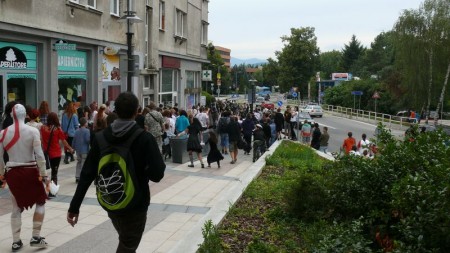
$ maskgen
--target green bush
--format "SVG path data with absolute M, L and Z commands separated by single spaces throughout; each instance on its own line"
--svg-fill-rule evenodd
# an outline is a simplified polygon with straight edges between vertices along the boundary
M 311 173 L 307 174 L 303 174 L 298 177 L 292 185 L 288 186 L 286 190 L 285 201 L 288 205 L 290 213 L 298 218 L 308 222 L 327 217 L 329 214 L 329 200 L 327 190 L 324 186 L 322 177 Z
M 311 248 L 311 252 L 318 253 L 347 253 L 349 252 L 354 253 L 358 253 L 377 252 L 370 248 L 372 241 L 367 239 L 363 236 L 363 222 L 356 220 L 349 224 L 343 223 L 337 223 L 335 222 L 332 226 L 328 226 L 326 230 L 321 232 L 322 238 L 317 245 L 315 245 Z

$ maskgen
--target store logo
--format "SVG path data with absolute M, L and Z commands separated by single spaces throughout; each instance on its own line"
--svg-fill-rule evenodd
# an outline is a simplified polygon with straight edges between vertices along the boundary
M 27 60 L 25 55 L 22 51 L 17 48 L 9 46 L 1 48 L 0 49 L 0 68 L 22 69 L 26 69 L 27 67 Z

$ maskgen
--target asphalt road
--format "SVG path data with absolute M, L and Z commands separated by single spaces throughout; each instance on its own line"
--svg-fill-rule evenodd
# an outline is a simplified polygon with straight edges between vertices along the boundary
M 322 118 L 314 118 L 315 122 L 319 123 L 321 130 L 323 126 L 327 126 L 330 137 L 328 150 L 331 152 L 339 152 L 339 149 L 347 135 L 348 132 L 352 132 L 354 137 L 358 143 L 361 139 L 362 134 L 365 133 L 369 139 L 374 138 L 374 136 L 376 125 L 344 118 L 328 115 L 325 114 Z M 401 137 L 404 133 L 403 131 L 395 130 L 391 130 L 393 135 Z

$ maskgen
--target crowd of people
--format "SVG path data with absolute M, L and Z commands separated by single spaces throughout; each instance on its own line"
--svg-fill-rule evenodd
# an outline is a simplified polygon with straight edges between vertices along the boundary
M 210 145 L 206 160 L 208 168 L 215 163 L 219 169 L 222 161 L 229 154 L 231 164 L 236 164 L 240 148 L 247 155 L 253 155 L 253 163 L 277 140 L 285 139 L 296 140 L 326 154 L 330 137 L 327 126 L 320 128 L 318 123 L 310 124 L 306 119 L 303 123 L 298 121 L 299 108 L 288 106 L 283 113 L 280 108 L 272 109 L 257 107 L 253 111 L 248 104 L 239 104 L 227 101 L 219 101 L 208 107 L 199 104 L 187 109 L 179 109 L 177 104 L 170 108 L 151 102 L 143 107 L 138 107 L 137 98 L 130 93 L 121 93 L 118 98 L 116 109 L 112 109 L 108 102 L 99 106 L 95 101 L 86 106 L 70 102 L 66 104 L 62 113 L 51 112 L 46 101 L 41 102 L 38 109 L 10 102 L 5 106 L 0 137 L 0 156 L 4 157 L 0 165 L 0 179 L 10 185 L 12 195 L 13 209 L 11 224 L 13 235 L 12 251 L 18 250 L 24 245 L 20 239 L 21 213 L 24 208 L 31 208 L 35 203 L 36 209 L 33 218 L 33 233 L 30 245 L 37 247 L 47 247 L 47 242 L 40 235 L 44 214 L 45 199 L 56 197 L 43 187 L 51 181 L 58 186 L 58 171 L 61 161 L 66 164 L 76 161 L 74 176 L 75 181 L 78 185 L 68 213 L 68 221 L 72 226 L 77 223 L 81 202 L 89 186 L 95 178 L 95 172 L 100 154 L 99 146 L 95 140 L 96 134 L 100 132 L 112 140 L 123 140 L 138 128 L 144 129 L 146 138 L 139 138 L 139 142 L 147 148 L 141 149 L 133 147 L 133 152 L 139 153 L 143 160 L 136 161 L 140 165 L 157 161 L 157 175 L 145 179 L 157 182 L 162 178 L 165 166 L 163 160 L 172 157 L 171 139 L 187 135 L 187 150 L 190 162 L 188 167 L 194 167 L 194 155 L 200 163 L 201 168 L 205 168 L 202 152 L 206 145 Z M 373 157 L 371 143 L 364 133 L 358 144 L 350 131 L 342 146 L 347 154 Z M 144 213 L 132 221 L 108 212 L 119 235 L 119 247 L 127 247 L 124 243 L 128 227 L 120 225 L 121 221 L 127 220 L 132 224 L 145 221 Z M 150 150 L 152 161 L 142 154 L 143 150 Z M 131 247 L 136 249 L 139 242 L 135 237 Z M 24 177 L 32 177 L 40 180 L 25 181 Z M 47 170 L 50 170 L 50 177 L 47 181 Z M 139 207 L 140 212 L 147 208 Z M 82 167 L 86 163 L 88 168 Z

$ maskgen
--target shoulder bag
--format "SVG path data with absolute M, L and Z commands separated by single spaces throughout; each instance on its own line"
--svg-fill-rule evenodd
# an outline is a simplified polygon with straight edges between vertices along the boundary
M 52 138 L 54 130 L 54 126 L 52 126 L 49 139 L 48 142 L 48 144 L 46 150 L 44 151 L 44 155 L 46 162 L 46 169 L 49 170 L 51 168 L 49 155 L 49 151 L 50 145 Z

